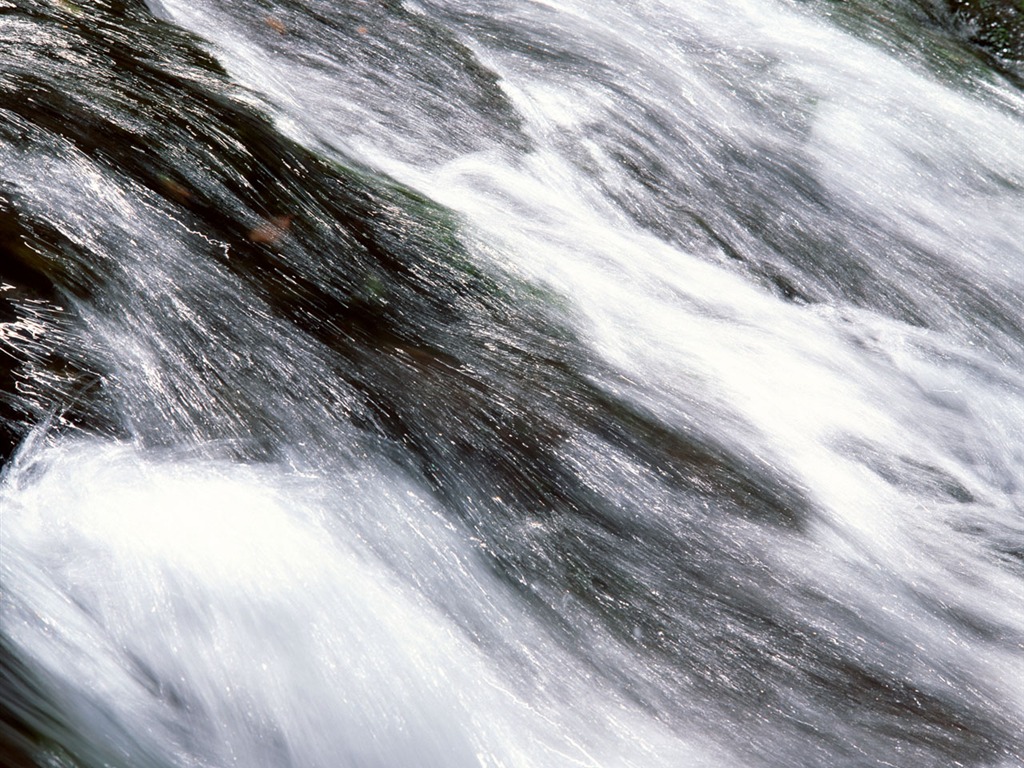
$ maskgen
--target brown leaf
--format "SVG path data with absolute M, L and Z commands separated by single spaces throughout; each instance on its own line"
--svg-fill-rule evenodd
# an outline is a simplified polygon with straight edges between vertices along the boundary
M 177 201 L 183 203 L 189 201 L 192 196 L 192 192 L 182 184 L 167 176 L 159 176 L 159 182 L 165 194 Z
M 275 216 L 249 231 L 248 236 L 249 240 L 255 243 L 264 244 L 273 244 L 277 242 L 287 233 L 290 228 L 293 216 L 289 215 Z

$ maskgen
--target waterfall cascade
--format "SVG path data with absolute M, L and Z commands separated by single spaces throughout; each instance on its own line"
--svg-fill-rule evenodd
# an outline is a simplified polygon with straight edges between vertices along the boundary
M 589 766 L 1011 768 L 1024 765 L 1024 13 L 1021 3 L 793 0 L 582 2 L 575 0 L 133 0 L 0 0 L 0 762 L 14 766 L 153 768 L 336 768 L 340 766 Z

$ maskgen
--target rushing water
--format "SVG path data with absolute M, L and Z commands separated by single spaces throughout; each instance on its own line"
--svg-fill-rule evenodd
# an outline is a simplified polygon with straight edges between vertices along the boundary
M 64 767 L 609 766 L 1007 768 L 1024 765 L 1024 108 L 1015 26 L 979 32 L 962 14 L 943 26 L 938 3 L 641 0 L 625 3 L 523 0 L 165 0 L 151 2 L 0 1 L 0 763 Z

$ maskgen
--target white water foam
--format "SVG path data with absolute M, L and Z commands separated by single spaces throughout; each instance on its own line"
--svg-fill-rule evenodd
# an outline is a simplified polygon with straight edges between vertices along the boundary
M 127 445 L 84 441 L 24 452 L 1 490 L 4 629 L 34 664 L 65 684 L 68 700 L 80 701 L 81 732 L 104 743 L 122 740 L 130 762 L 197 766 L 502 766 L 717 765 L 710 747 L 689 745 L 625 703 L 554 647 L 514 599 L 480 566 L 472 544 L 458 535 L 429 500 L 402 477 L 368 469 L 346 472 L 328 481 L 277 468 L 147 454 Z M 515 662 L 502 664 L 484 648 L 488 636 L 507 637 Z M 463 627 L 468 623 L 484 628 L 476 635 Z

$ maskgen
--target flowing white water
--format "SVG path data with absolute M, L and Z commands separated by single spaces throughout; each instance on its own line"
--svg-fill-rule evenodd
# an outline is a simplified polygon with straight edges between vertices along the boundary
M 163 0 L 160 13 L 205 37 L 233 78 L 265 97 L 281 129 L 321 152 L 341 148 L 459 213 L 475 260 L 552 292 L 565 317 L 605 365 L 589 374 L 597 386 L 640 405 L 666 425 L 700 429 L 748 460 L 792 480 L 815 506 L 800 537 L 736 520 L 718 533 L 771 573 L 779 606 L 804 615 L 812 592 L 830 607 L 802 618 L 815 643 L 985 714 L 1010 734 L 1024 729 L 1024 336 L 1020 334 L 1024 289 L 1024 99 L 1006 86 L 963 92 L 784 3 L 407 3 L 411 15 L 446 24 L 491 71 L 522 120 L 520 142 L 468 109 L 470 86 L 437 82 L 402 22 L 352 4 L 348 28 L 339 28 L 332 2 L 280 6 Z M 809 687 L 784 687 L 764 723 L 784 709 L 812 733 L 831 732 L 847 751 L 820 754 L 796 737 L 765 739 L 754 703 L 742 725 L 706 709 L 687 668 L 677 686 L 655 661 L 577 611 L 567 596 L 559 618 L 594 647 L 577 655 L 479 557 L 489 545 L 452 523 L 426 489 L 387 461 L 368 458 L 344 421 L 309 403 L 345 402 L 346 392 L 332 391 L 316 350 L 267 323 L 258 333 L 267 359 L 279 363 L 264 392 L 269 400 L 306 374 L 302 391 L 280 404 L 281 421 L 322 422 L 343 445 L 332 459 L 303 445 L 299 426 L 290 457 L 258 468 L 210 455 L 188 457 L 105 441 L 42 440 L 23 449 L 0 489 L 5 630 L 26 656 L 66 685 L 76 726 L 133 764 L 215 766 L 938 765 L 910 752 L 881 758 L 836 709 L 823 715 Z M 642 464 L 583 429 L 561 446 L 561 458 L 595 493 L 617 501 L 622 512 L 685 542 L 694 513 Z M 167 323 L 220 328 L 218 317 L 189 318 L 188 278 L 203 292 L 227 277 L 200 275 L 187 259 L 192 235 L 152 231 L 166 260 L 160 271 L 127 265 L 138 296 L 172 285 L 184 308 Z M 136 320 L 92 318 L 95 331 L 122 353 L 123 381 L 162 377 L 177 353 L 129 334 L 165 310 L 144 303 L 123 309 Z M 139 232 L 145 204 L 116 221 L 97 181 L 104 227 Z M 410 56 L 381 86 L 375 46 Z M 628 571 L 654 592 L 661 563 L 638 558 Z M 223 314 L 261 316 L 258 303 L 231 305 L 236 286 L 224 281 Z M 548 544 L 543 522 L 518 530 L 523 548 Z M 998 768 L 1020 765 L 1017 743 L 984 758 Z M 789 301 L 769 279 L 780 270 L 801 290 Z M 648 691 L 666 692 L 673 705 L 659 712 Z M 7 179 L 27 167 L 6 155 Z M 802 258 L 785 249 L 812 240 Z M 61 196 L 39 184 L 39 199 Z M 198 387 L 188 398 L 218 397 Z
M 5 628 L 45 669 L 74 682 L 69 694 L 82 700 L 79 729 L 99 728 L 131 764 L 242 765 L 246 766 L 381 765 L 491 766 L 713 764 L 706 756 L 713 751 L 689 745 L 631 707 L 614 691 L 592 685 L 590 675 L 553 646 L 516 601 L 474 558 L 474 551 L 421 492 L 400 477 L 371 468 L 338 473 L 332 482 L 267 468 L 146 455 L 126 446 L 86 443 L 45 450 L 17 468 L 5 485 L 4 585 L 17 598 L 6 607 Z M 459 620 L 514 634 L 502 668 L 502 649 L 482 647 L 462 631 L 451 614 L 457 610 Z M 105 717 L 126 726 L 126 735 L 94 721 Z

